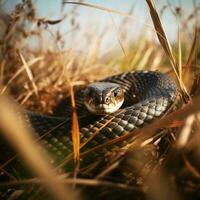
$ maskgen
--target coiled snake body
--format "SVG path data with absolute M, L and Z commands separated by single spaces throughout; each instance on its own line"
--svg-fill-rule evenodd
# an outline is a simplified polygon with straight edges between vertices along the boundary
M 125 100 L 122 108 L 114 113 L 103 116 L 97 116 L 95 117 L 91 115 L 85 116 L 79 119 L 81 144 L 86 143 L 81 149 L 81 152 L 105 143 L 111 140 L 119 137 L 124 134 L 129 134 L 130 132 L 159 117 L 167 111 L 174 101 L 178 93 L 177 86 L 175 82 L 169 77 L 163 73 L 150 71 L 139 71 L 137 72 L 129 72 L 109 77 L 103 80 L 105 82 L 111 82 L 119 84 L 124 89 Z M 61 117 L 48 117 L 46 116 L 28 112 L 26 116 L 31 125 L 35 130 L 36 133 L 41 137 L 41 141 L 45 147 L 48 153 L 52 154 L 53 162 L 56 164 L 61 164 L 66 157 L 66 156 L 73 152 L 73 147 L 71 139 L 71 130 L 70 132 L 71 121 Z M 78 113 L 83 111 L 83 102 L 82 91 L 77 91 L 76 96 Z M 103 152 L 105 152 L 105 147 L 102 151 L 92 152 L 92 156 L 86 156 L 90 163 L 94 161 L 94 157 L 96 157 Z M 111 145 L 107 150 L 115 149 L 125 145 L 129 142 L 127 141 L 123 141 Z M 11 164 L 11 172 L 15 168 L 15 164 Z M 66 164 L 67 169 L 71 169 L 71 166 Z

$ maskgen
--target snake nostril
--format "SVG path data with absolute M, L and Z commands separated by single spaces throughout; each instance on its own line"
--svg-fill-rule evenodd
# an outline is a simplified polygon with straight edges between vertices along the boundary
M 106 97 L 105 102 L 107 104 L 109 104 L 110 100 L 108 97 Z

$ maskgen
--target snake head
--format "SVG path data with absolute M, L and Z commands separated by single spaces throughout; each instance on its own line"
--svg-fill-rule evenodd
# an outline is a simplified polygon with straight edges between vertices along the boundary
M 96 82 L 88 85 L 84 92 L 84 103 L 89 112 L 90 112 L 94 114 L 101 115 L 112 113 L 117 111 L 122 105 L 124 101 L 124 92 L 122 88 L 119 85 L 115 83 L 105 82 Z

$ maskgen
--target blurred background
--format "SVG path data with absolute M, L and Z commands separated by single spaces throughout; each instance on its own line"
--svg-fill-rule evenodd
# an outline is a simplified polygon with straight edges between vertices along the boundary
M 59 93 L 59 100 L 62 99 L 66 91 L 66 80 L 70 80 L 73 86 L 83 85 L 91 81 L 99 79 L 108 75 L 130 70 L 140 70 L 144 69 L 170 72 L 172 68 L 169 60 L 159 43 L 152 21 L 148 6 L 145 0 L 141 1 L 135 0 L 104 0 L 74 1 L 74 2 L 91 4 L 88 6 L 74 4 L 70 4 L 69 1 L 39 0 L 32 1 L 28 0 L 21 1 L 1 0 L 0 3 L 0 40 L 1 72 L 0 81 L 3 86 L 2 93 L 9 91 L 13 94 L 19 103 L 26 105 L 32 109 L 41 109 L 45 112 L 49 106 L 55 105 L 55 100 L 46 102 L 46 98 L 51 99 L 52 95 Z M 200 1 L 196 0 L 191 1 L 181 0 L 165 0 L 161 1 L 157 0 L 154 3 L 160 17 L 165 33 L 168 38 L 173 50 L 175 58 L 178 58 L 178 40 L 181 44 L 183 65 L 187 61 L 196 29 L 198 29 Z M 199 51 L 197 47 L 195 59 L 192 66 L 197 66 L 199 63 L 198 55 Z M 30 100 L 33 105 L 37 104 L 37 107 L 30 107 Z M 92 5 L 98 7 L 98 9 L 90 7 Z M 26 62 L 27 67 L 23 67 Z M 35 102 L 35 98 L 40 100 Z
M 46 111 L 47 105 L 46 98 L 51 98 L 52 94 L 59 93 L 59 101 L 66 92 L 66 80 L 70 80 L 73 86 L 79 86 L 104 77 L 108 75 L 130 70 L 157 70 L 168 72 L 172 70 L 170 62 L 159 43 L 156 33 L 146 1 L 130 0 L 103 0 L 73 1 L 77 3 L 85 3 L 90 5 L 86 6 L 76 4 L 72 4 L 68 1 L 40 0 L 30 1 L 32 0 L 0 0 L 0 42 L 1 72 L 0 81 L 3 86 L 2 93 L 9 91 L 14 95 L 18 102 L 26 105 L 31 99 L 31 104 L 38 105 L 32 109 L 37 109 L 42 107 L 42 111 Z M 194 0 L 190 1 L 182 0 L 178 0 L 174 1 L 170 0 L 155 0 L 154 5 L 159 14 L 165 33 L 172 47 L 175 58 L 178 59 L 178 41 L 180 41 L 181 47 L 181 58 L 184 70 L 184 65 L 187 61 L 195 33 L 199 26 L 199 20 L 200 0 Z M 197 47 L 193 66 L 198 66 L 199 62 L 199 48 Z M 35 104 L 35 98 L 40 100 Z M 50 107 L 55 104 L 50 101 Z M 43 105 L 40 101 L 44 99 Z M 24 67 L 25 62 L 28 67 Z M 43 97 L 44 93 L 48 96 Z
M 148 0 L 86 0 L 72 1 L 80 4 L 75 4 L 62 0 L 0 0 L 0 94 L 9 94 L 24 108 L 47 114 L 54 114 L 61 115 L 58 109 L 64 110 L 61 105 L 68 103 L 66 99 L 72 86 L 75 91 L 90 82 L 101 79 L 114 74 L 132 70 L 158 70 L 168 74 L 177 80 L 174 72 L 176 68 L 180 84 L 182 79 L 186 89 L 191 96 L 200 96 L 199 88 L 200 78 L 199 74 L 200 52 L 199 34 L 200 30 L 200 0 L 153 0 L 157 12 L 152 16 L 153 7 L 149 11 Z M 193 181 L 196 171 L 190 165 L 188 168 L 188 160 L 180 156 L 183 152 L 175 144 L 172 149 L 172 155 L 168 155 L 170 164 L 168 168 L 173 176 L 173 185 L 161 180 L 158 185 L 153 185 L 151 179 L 148 184 L 169 191 L 168 195 L 159 190 L 160 199 L 167 199 L 171 198 L 171 185 L 179 190 L 181 195 L 187 195 L 189 200 L 193 194 L 199 200 L 199 171 L 197 184 Z M 189 146 L 188 157 L 192 155 L 191 150 L 195 152 L 194 160 L 198 162 L 199 154 L 195 155 L 199 150 L 199 138 L 193 137 L 194 143 L 184 144 Z M 184 120 L 188 118 L 188 113 L 184 113 L 182 124 L 176 124 L 169 128 L 170 136 L 176 144 L 174 134 L 180 134 L 180 126 L 184 126 Z M 137 170 L 135 174 L 138 179 L 125 174 L 125 182 L 128 184 L 135 181 L 143 186 Z M 166 152 L 159 157 L 159 161 L 153 158 L 149 160 L 161 166 L 166 157 Z M 157 15 L 158 12 L 165 33 L 161 32 L 159 41 L 156 30 L 161 30 Z M 141 155 L 136 148 L 136 155 L 128 157 L 132 159 L 136 158 L 141 161 L 144 153 L 143 148 Z M 193 121 L 189 128 L 190 135 L 200 130 L 193 131 Z M 5 113 L 9 113 L 10 103 L 8 105 Z M 160 174 L 150 168 L 150 173 Z M 17 128 L 18 121 L 16 121 L 13 131 Z M 139 168 L 144 165 L 139 163 Z M 165 184 L 160 187 L 160 182 Z M 143 178 L 148 176 L 144 173 Z M 130 196 L 129 190 L 126 194 Z
M 86 33 L 92 37 L 103 37 L 101 43 L 101 50 L 104 51 L 109 47 L 109 51 L 120 50 L 117 35 L 127 34 L 128 42 L 136 40 L 141 34 L 146 35 L 151 39 L 156 40 L 155 33 L 150 16 L 147 5 L 145 1 L 129 0 L 124 1 L 118 0 L 96 0 L 84 1 L 85 3 L 96 4 L 108 8 L 114 9 L 132 15 L 132 19 L 128 18 L 124 19 L 122 15 L 86 7 L 82 6 L 76 6 L 68 4 L 62 4 L 62 1 L 52 1 L 54 0 L 44 1 L 38 0 L 34 2 L 37 17 L 51 20 L 64 19 L 64 20 L 55 26 L 48 27 L 52 33 L 45 33 L 46 40 L 49 40 L 52 36 L 51 34 L 58 32 L 62 35 L 67 46 L 73 46 L 73 48 L 87 52 L 89 45 L 86 38 L 87 37 Z M 164 28 L 168 37 L 171 42 L 175 42 L 177 39 L 177 27 L 182 25 L 183 21 L 188 22 L 184 24 L 183 30 L 192 34 L 192 28 L 197 20 L 194 16 L 194 11 L 199 4 L 198 0 L 194 1 L 180 0 L 161 0 L 163 1 L 156 0 L 155 3 L 157 9 L 160 13 Z M 11 12 L 20 1 L 20 0 L 13 1 L 9 0 L 7 1 L 1 1 L 1 9 L 5 14 Z M 32 38 L 28 40 L 32 40 L 31 45 L 37 47 L 37 42 Z M 50 42 L 46 48 L 54 47 L 54 42 Z M 31 25 L 28 30 L 35 30 L 35 25 Z M 78 33 L 79 37 L 76 37 Z

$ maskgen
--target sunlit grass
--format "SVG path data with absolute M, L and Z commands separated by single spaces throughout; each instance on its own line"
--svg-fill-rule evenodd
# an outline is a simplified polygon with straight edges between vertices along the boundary
M 105 191 L 114 199 L 118 197 L 118 193 L 107 192 L 110 187 L 123 191 L 121 195 L 127 195 L 130 191 L 135 195 L 147 195 L 147 199 L 163 199 L 163 194 L 167 200 L 172 196 L 177 199 L 181 196 L 174 187 L 171 192 L 168 182 L 174 185 L 183 193 L 187 193 L 187 187 L 191 190 L 190 181 L 195 177 L 200 184 L 199 174 L 200 169 L 194 164 L 198 163 L 199 147 L 199 103 L 200 88 L 199 73 L 199 55 L 196 54 L 199 47 L 199 28 L 197 23 L 193 30 L 192 40 L 188 40 L 188 33 L 180 31 L 191 19 L 197 17 L 199 9 L 198 5 L 194 5 L 194 11 L 187 20 L 183 20 L 179 25 L 177 42 L 170 44 L 162 24 L 160 16 L 153 1 L 146 0 L 153 23 L 153 26 L 145 23 L 142 19 L 138 19 L 132 16 L 132 10 L 129 14 L 98 5 L 81 2 L 65 2 L 75 10 L 84 5 L 86 9 L 95 9 L 109 13 L 112 23 L 112 28 L 116 34 L 120 51 L 115 50 L 111 53 L 110 49 L 104 49 L 103 53 L 101 47 L 110 29 L 106 28 L 104 33 L 98 34 L 89 29 L 79 30 L 75 12 L 71 13 L 72 26 L 71 33 L 75 39 L 85 38 L 88 43 L 86 55 L 83 50 L 77 52 L 76 45 L 65 46 L 65 36 L 58 32 L 52 32 L 51 27 L 56 26 L 64 20 L 68 20 L 68 16 L 63 16 L 59 19 L 54 20 L 38 18 L 32 1 L 25 1 L 17 6 L 9 16 L 9 23 L 1 19 L 6 26 L 1 42 L 0 76 L 1 110 L 0 130 L 4 133 L 3 137 L 16 148 L 16 154 L 5 163 L 1 163 L 1 170 L 6 172 L 6 165 L 20 155 L 34 173 L 39 177 L 34 179 L 20 180 L 10 180 L 4 183 L 0 187 L 23 185 L 44 185 L 49 193 L 56 199 L 72 199 L 80 188 L 63 188 L 63 184 L 93 186 L 97 187 L 95 191 L 102 192 L 102 199 Z M 76 89 L 85 85 L 90 82 L 121 72 L 132 70 L 158 70 L 171 75 L 179 83 L 181 96 L 170 109 L 171 113 L 143 128 L 128 134 L 124 133 L 121 137 L 87 150 L 80 152 L 86 143 L 90 141 L 98 132 L 91 136 L 84 143 L 80 143 L 79 127 L 74 96 Z M 47 114 L 53 114 L 57 104 L 64 100 L 67 95 L 71 95 L 72 112 L 73 110 L 72 129 L 73 153 L 66 155 L 66 159 L 58 166 L 52 166 L 35 151 L 33 140 L 28 137 L 31 132 L 28 127 L 21 127 L 16 120 L 15 111 L 10 110 L 11 104 L 8 95 L 12 96 L 20 104 L 26 108 Z M 79 161 L 88 155 L 123 141 L 131 137 L 129 144 L 120 149 L 114 149 L 98 160 L 94 160 L 93 164 L 83 169 L 79 169 Z M 149 149 L 158 148 L 153 143 L 159 143 L 165 136 L 169 137 L 172 144 L 167 151 L 154 159 L 149 156 Z M 129 20 L 135 20 L 144 24 L 141 33 L 135 41 L 130 41 L 128 32 Z M 75 164 L 75 173 L 60 171 L 64 178 L 60 180 L 57 176 L 61 167 L 74 158 Z M 124 18 L 121 27 L 117 27 L 113 18 L 114 13 Z M 33 37 L 37 38 L 37 48 L 33 48 L 29 45 L 25 45 L 28 39 Z M 45 36 L 48 32 L 53 40 L 46 46 L 47 40 Z M 180 173 L 183 169 L 188 170 L 190 174 L 189 178 Z M 198 185 L 192 187 L 194 196 L 199 189 Z M 177 162 L 171 163 L 174 158 L 183 162 L 181 166 Z M 154 39 L 146 33 L 146 29 L 155 35 Z M 118 180 L 116 176 L 119 171 L 123 179 Z M 164 133 L 155 131 L 165 128 Z M 143 165 L 149 165 L 153 163 L 147 170 Z M 94 177 L 91 179 L 81 179 L 81 177 Z M 182 178 L 186 183 L 183 187 L 181 182 Z M 19 136 L 21 132 L 25 132 L 24 137 Z M 141 155 L 138 162 L 136 154 Z M 103 166 L 98 164 L 106 160 Z M 159 179 L 162 174 L 163 179 L 160 183 Z M 163 9 L 174 9 L 168 6 Z M 32 25 L 35 29 L 29 29 Z M 157 36 L 159 43 L 155 41 Z

